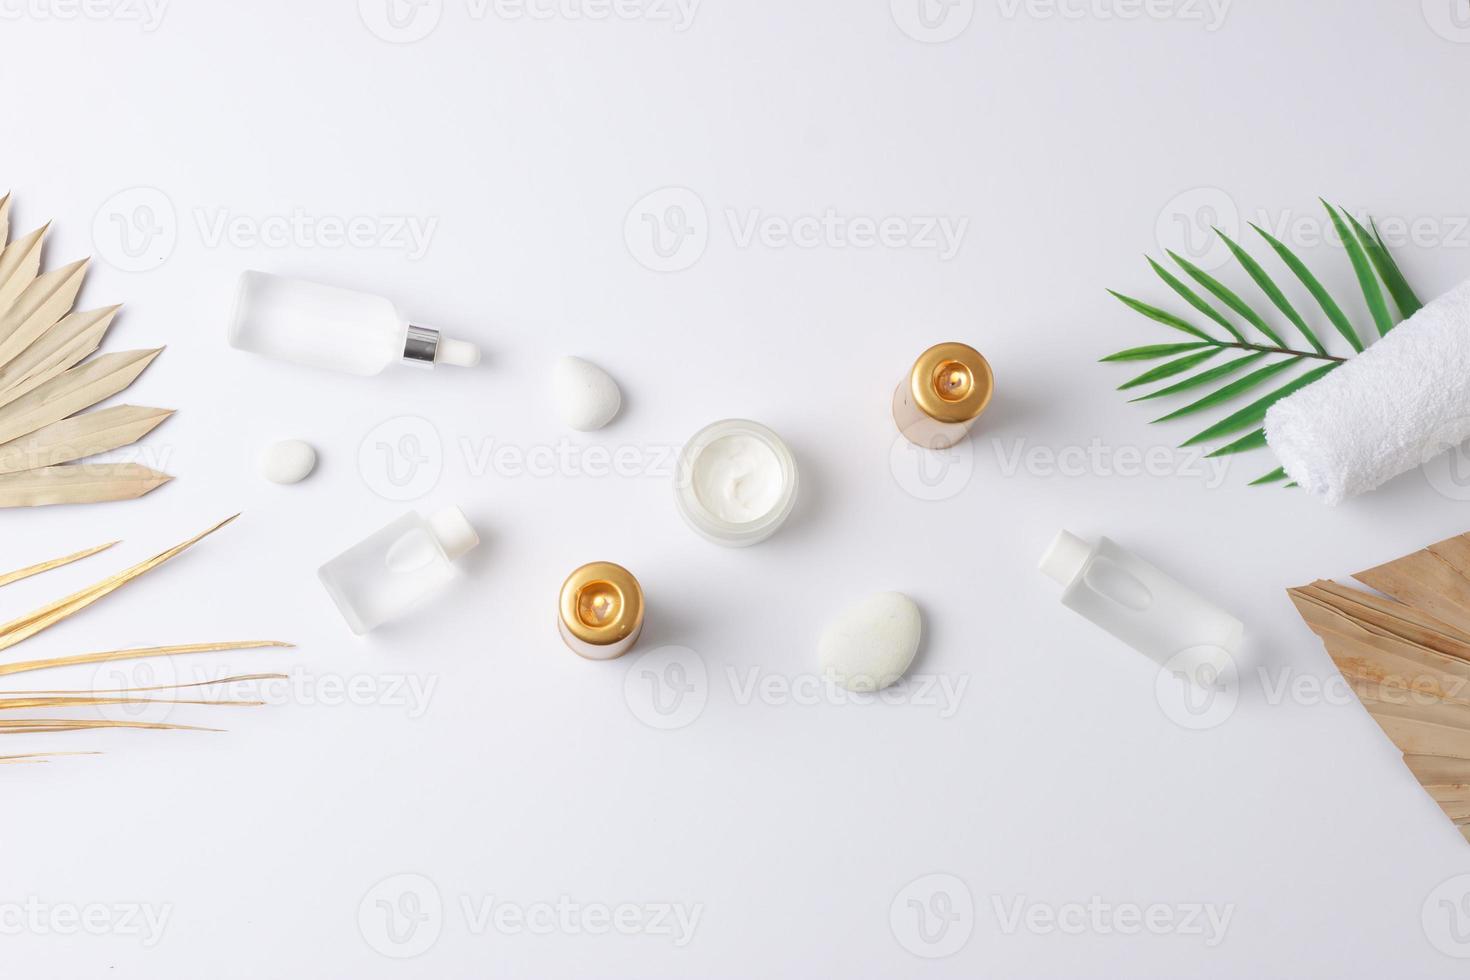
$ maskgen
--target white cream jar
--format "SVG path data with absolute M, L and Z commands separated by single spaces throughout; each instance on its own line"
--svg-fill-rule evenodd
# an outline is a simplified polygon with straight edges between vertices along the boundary
M 781 439 L 769 429 L 749 420 L 718 421 L 697 432 L 686 444 L 680 456 L 675 488 L 676 503 L 682 516 L 698 533 L 718 544 L 733 547 L 752 545 L 770 536 L 785 522 L 795 503 L 798 486 L 798 473 L 794 457 Z

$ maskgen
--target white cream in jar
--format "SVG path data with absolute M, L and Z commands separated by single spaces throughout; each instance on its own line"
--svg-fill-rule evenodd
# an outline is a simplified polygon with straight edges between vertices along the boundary
M 730 546 L 744 546 L 763 540 L 782 526 L 794 505 L 798 480 L 795 459 L 777 435 L 766 427 L 747 420 L 725 420 L 704 428 L 687 443 L 682 454 L 676 484 L 676 498 L 681 514 L 694 529 L 714 542 Z

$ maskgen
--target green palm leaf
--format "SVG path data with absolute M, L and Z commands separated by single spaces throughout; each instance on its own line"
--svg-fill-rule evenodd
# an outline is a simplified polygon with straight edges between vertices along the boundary
M 1186 447 L 1259 424 L 1264 420 L 1267 410 L 1276 402 L 1313 382 L 1338 367 L 1339 363 L 1332 363 L 1310 371 L 1215 424 L 1183 443 L 1181 447 Z
M 1370 221 L 1372 232 L 1371 236 L 1349 213 L 1349 216 L 1380 276 L 1386 284 L 1403 319 L 1413 316 L 1423 305 L 1408 283 L 1396 262 L 1384 244 L 1375 224 Z
M 1119 386 L 1120 391 L 1156 381 L 1182 373 L 1218 354 L 1224 349 L 1220 347 L 1214 347 L 1203 351 L 1187 355 L 1154 368 Z
M 1169 256 L 1192 277 L 1227 306 L 1250 323 L 1273 343 L 1279 346 L 1284 346 L 1284 342 L 1261 317 L 1233 292 L 1213 277 L 1176 253 L 1169 251 Z
M 1152 345 L 1127 349 L 1101 358 L 1100 363 L 1156 359 L 1199 349 L 1208 345 L 1201 343 L 1181 343 L 1179 344 L 1170 344 Z
M 1267 444 L 1264 429 L 1258 429 L 1244 437 L 1226 446 L 1207 454 L 1206 458 L 1215 458 L 1260 448 L 1265 448 Z
M 1361 352 L 1364 348 L 1349 320 L 1327 291 L 1299 258 L 1286 246 L 1257 225 L 1251 224 L 1252 228 L 1267 241 L 1285 263 L 1315 298 L 1337 330 L 1348 342 L 1355 352 Z
M 1329 213 L 1335 229 L 1347 253 L 1381 337 L 1393 328 L 1394 323 L 1388 312 L 1382 289 L 1363 247 L 1344 221 L 1337 209 L 1323 200 L 1322 204 Z
M 1271 304 L 1251 305 L 1223 282 L 1171 250 L 1165 254 L 1183 273 L 1175 272 L 1149 257 L 1149 266 L 1192 311 L 1205 316 L 1204 329 L 1183 317 L 1110 289 L 1110 294 L 1139 314 L 1188 335 L 1183 341 L 1128 348 L 1102 358 L 1102 362 L 1159 362 L 1119 387 L 1126 391 L 1159 382 L 1166 383 L 1129 399 L 1132 403 L 1188 393 L 1188 403 L 1153 420 L 1159 422 L 1209 413 L 1246 394 L 1256 400 L 1211 424 L 1181 445 L 1188 447 L 1212 441 L 1218 444 L 1208 457 L 1225 457 L 1267 447 L 1263 423 L 1271 406 L 1344 364 L 1345 359 L 1329 352 L 1311 324 L 1261 262 L 1216 227 L 1215 232 Z M 1325 203 L 1380 335 L 1395 324 L 1389 301 L 1405 319 L 1422 307 L 1371 218 L 1361 222 L 1345 209 Z M 1257 224 L 1251 225 L 1316 301 L 1333 327 L 1357 353 L 1365 349 L 1358 330 L 1318 279 L 1292 250 Z M 1310 349 L 1289 348 L 1266 319 L 1273 306 L 1305 340 Z M 1280 467 L 1250 482 L 1254 485 L 1297 486 Z M 1195 371 L 1195 367 L 1229 349 L 1240 352 L 1229 360 Z M 1267 340 L 1247 339 L 1233 321 L 1237 316 Z M 1294 378 L 1287 373 L 1300 364 L 1305 372 Z M 1212 335 L 1211 323 L 1223 329 L 1226 335 Z
M 1327 352 L 1316 336 L 1284 294 L 1257 261 L 1231 238 L 1217 228 L 1213 229 L 1251 277 L 1272 302 L 1288 319 L 1319 354 Z
M 1229 375 L 1265 357 L 1267 352 L 1257 352 L 1237 359 L 1226 364 L 1209 369 L 1175 384 L 1142 396 L 1130 399 L 1130 403 L 1167 396 L 1199 386 Z
M 1198 412 L 1230 400 L 1275 375 L 1299 363 L 1301 359 L 1288 359 L 1264 367 L 1236 381 L 1224 386 L 1206 397 L 1153 421 L 1162 422 Z
M 1245 342 L 1245 337 L 1235 326 L 1184 283 L 1149 256 L 1148 261 L 1155 272 L 1179 295 L 1194 308 L 1216 322 L 1240 342 Z
M 1109 293 L 1135 311 L 1151 319 L 1187 333 L 1207 342 L 1217 342 L 1205 332 L 1174 315 L 1109 289 Z

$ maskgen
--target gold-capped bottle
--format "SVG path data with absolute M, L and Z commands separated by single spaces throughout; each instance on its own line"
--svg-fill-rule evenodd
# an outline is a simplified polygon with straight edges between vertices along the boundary
M 925 449 L 946 449 L 963 439 L 990 402 L 994 387 L 994 378 L 988 361 L 975 349 L 963 343 L 951 342 L 934 345 L 922 354 L 896 389 L 893 401 L 893 415 L 900 432 L 911 442 Z
M 609 562 L 594 562 L 582 566 L 571 573 L 562 586 L 559 599 L 558 622 L 560 633 L 567 646 L 580 656 L 594 660 L 612 660 L 628 652 L 636 642 L 643 626 L 644 602 L 642 590 L 636 578 L 622 566 Z

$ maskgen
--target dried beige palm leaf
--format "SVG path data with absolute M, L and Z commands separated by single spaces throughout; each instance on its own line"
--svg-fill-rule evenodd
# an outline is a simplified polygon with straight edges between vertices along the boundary
M 261 674 L 239 675 L 183 684 L 168 684 L 144 687 L 120 688 L 109 688 L 109 692 L 115 694 L 143 693 L 170 690 L 182 690 L 201 687 L 210 687 L 265 680 L 287 680 L 289 675 L 277 673 Z M 3 697 L 26 697 L 59 696 L 85 694 L 90 692 L 77 690 L 31 690 L 27 691 L 3 691 Z
M 1389 563 L 1355 574 L 1355 578 L 1392 599 L 1325 581 L 1287 591 L 1305 621 L 1317 635 L 1369 713 L 1403 755 L 1405 764 L 1465 837 L 1470 841 L 1470 535 L 1460 535 Z
M 0 200 L 0 248 L 2 248 L 8 239 L 10 204 L 10 194 L 8 191 Z
M 38 276 L 20 295 L 6 313 L 0 316 L 0 365 L 6 364 L 58 322 L 70 311 L 83 282 L 89 262 L 84 259 Z
M 61 465 L 0 476 L 0 508 L 7 508 L 103 502 L 133 499 L 144 495 L 171 480 L 171 476 L 136 463 L 84 463 Z
M 293 644 L 280 641 L 267 640 L 263 641 L 228 641 L 209 643 L 136 648 L 88 653 L 6 664 L 0 664 L 0 676 L 4 676 L 70 666 L 185 655 L 200 653 L 236 650 L 274 648 L 289 649 Z
M 0 417 L 0 443 L 7 442 L 87 408 L 119 392 L 130 385 L 156 358 L 162 348 L 107 354 L 73 367 L 13 402 Z
M 0 719 L 0 735 L 15 734 L 34 734 L 51 732 L 76 731 L 110 728 L 154 730 L 169 730 L 219 732 L 219 729 L 174 724 L 96 719 Z
M 238 518 L 237 513 L 189 539 L 163 552 L 75 593 L 0 626 L 0 650 L 10 647 L 36 634 L 88 606 L 186 550 L 199 541 Z
M 73 416 L 47 425 L 11 442 L 0 445 L 0 475 L 47 467 L 80 459 L 130 445 L 151 431 L 172 414 L 173 410 L 127 405 L 122 405 Z
M 224 706 L 242 706 L 259 707 L 267 702 L 256 700 L 198 699 L 184 699 L 81 695 L 29 697 L 14 697 L 0 694 L 0 711 L 42 708 L 145 704 L 201 705 Z
M 7 585 L 72 563 L 99 553 L 112 547 L 120 542 L 112 541 L 76 552 L 68 555 L 34 564 L 0 576 L 0 586 Z
M 99 752 L 44 752 L 13 755 L 6 755 L 0 756 L 0 764 L 46 763 L 53 758 L 73 756 L 93 756 L 103 754 Z
M 6 246 L 0 253 L 0 313 L 7 311 L 36 276 L 39 270 L 43 240 L 49 227 L 48 223 Z
M 0 368 L 0 408 L 6 405 L 73 366 L 97 349 L 120 306 L 115 305 L 95 310 L 69 314 L 11 362 Z

